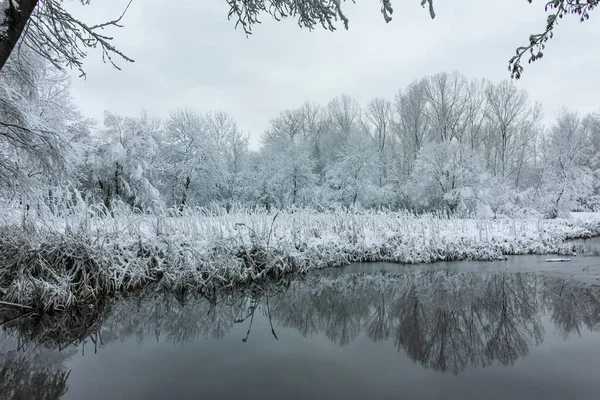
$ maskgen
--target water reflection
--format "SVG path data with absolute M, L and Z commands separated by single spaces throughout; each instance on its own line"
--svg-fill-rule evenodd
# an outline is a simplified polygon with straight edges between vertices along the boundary
M 339 346 L 346 346 L 362 335 L 375 342 L 385 342 L 425 368 L 458 375 L 468 367 L 485 367 L 493 364 L 510 365 L 527 354 L 530 348 L 542 342 L 544 337 L 542 318 L 549 318 L 565 339 L 583 329 L 600 330 L 600 287 L 583 287 L 576 282 L 527 273 L 461 273 L 445 271 L 430 271 L 409 274 L 319 275 L 250 287 L 243 290 L 217 291 L 181 298 L 153 293 L 106 303 L 99 310 L 80 310 L 74 313 L 39 318 L 27 317 L 4 323 L 0 339 L 0 391 L 8 399 L 58 399 L 66 392 L 69 373 L 63 363 L 76 352 L 99 352 L 111 343 L 133 337 L 139 342 L 164 341 L 185 344 L 200 337 L 217 340 L 227 335 L 235 324 L 243 324 L 245 334 L 239 339 L 245 342 L 252 341 L 252 325 L 257 317 L 269 322 L 273 340 L 281 339 L 277 329 L 293 328 L 306 337 L 322 334 Z M 7 320 L 15 315 L 4 315 Z
M 0 336 L 0 392 L 5 400 L 23 400 L 28 399 L 51 400 L 58 399 L 66 393 L 68 389 L 67 382 L 70 372 L 64 369 L 64 361 L 74 354 L 75 350 L 71 349 L 61 352 L 57 352 L 33 342 L 23 342 L 17 334 L 2 332 Z
M 595 238 L 575 240 L 574 243 L 576 252 L 583 256 L 600 256 L 600 238 L 596 237 Z

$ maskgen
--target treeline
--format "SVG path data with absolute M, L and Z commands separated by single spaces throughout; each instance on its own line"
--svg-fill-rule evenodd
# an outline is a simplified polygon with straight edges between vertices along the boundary
M 295 109 L 285 110 L 271 120 L 263 135 L 260 151 L 249 151 L 248 140 L 227 112 L 198 112 L 184 108 L 173 111 L 163 120 L 144 113 L 138 116 L 123 116 L 107 111 L 101 126 L 82 117 L 70 100 L 68 78 L 24 48 L 19 57 L 12 57 L 0 74 L 0 185 L 6 199 L 42 198 L 53 208 L 75 197 L 110 208 L 119 201 L 146 212 L 167 207 L 180 208 L 211 205 L 280 208 L 382 207 L 423 211 L 441 210 L 462 215 L 483 215 L 540 213 L 552 218 L 566 210 L 599 210 L 600 112 L 583 116 L 564 109 L 549 128 L 542 125 L 542 105 L 532 102 L 525 91 L 508 81 L 493 83 L 483 80 L 469 80 L 459 73 L 440 73 L 414 81 L 391 99 L 376 98 L 364 106 L 345 93 L 322 105 L 308 102 Z

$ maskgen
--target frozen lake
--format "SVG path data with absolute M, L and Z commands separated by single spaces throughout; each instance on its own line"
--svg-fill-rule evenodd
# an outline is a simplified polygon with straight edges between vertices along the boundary
M 402 398 L 417 399 L 597 399 L 600 388 L 598 377 L 600 330 L 600 257 L 573 257 L 569 263 L 547 263 L 544 256 L 519 256 L 500 262 L 456 262 L 422 266 L 402 266 L 390 264 L 357 264 L 347 268 L 318 271 L 300 279 L 258 286 L 247 290 L 176 299 L 166 295 L 122 299 L 107 305 L 101 313 L 80 314 L 37 321 L 29 317 L 5 324 L 0 336 L 0 391 L 5 399 L 130 399 L 303 399 L 307 398 L 374 399 Z M 598 241 L 587 242 L 587 254 L 592 254 Z

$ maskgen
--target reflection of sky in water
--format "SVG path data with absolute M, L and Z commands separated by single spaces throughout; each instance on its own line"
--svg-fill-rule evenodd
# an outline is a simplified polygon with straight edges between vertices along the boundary
M 232 294 L 214 307 L 204 300 L 192 300 L 183 307 L 171 299 L 169 304 L 155 301 L 132 301 L 115 305 L 99 331 L 104 343 L 94 355 L 94 343 L 88 338 L 82 353 L 82 345 L 64 364 L 65 371 L 71 370 L 68 381 L 69 391 L 63 399 L 95 399 L 302 398 L 529 399 L 596 399 L 600 390 L 598 375 L 600 368 L 600 289 L 581 287 L 575 283 L 533 274 L 477 274 L 429 271 L 407 275 L 323 275 L 293 282 L 289 288 L 270 287 L 269 308 L 264 296 L 254 302 L 248 294 Z M 278 340 L 272 335 L 269 314 Z M 254 304 L 258 304 L 252 320 L 250 315 Z M 253 320 L 247 343 L 243 341 Z M 243 323 L 231 323 L 245 318 Z
M 246 334 L 244 328 L 232 330 L 226 339 L 217 341 L 197 340 L 185 346 L 170 344 L 139 346 L 131 339 L 105 349 L 97 356 L 76 357 L 67 366 L 73 369 L 69 382 L 70 390 L 65 399 L 151 399 L 231 398 L 337 398 L 360 399 L 372 398 L 459 399 L 597 399 L 599 362 L 597 352 L 599 335 L 585 334 L 580 338 L 571 337 L 567 342 L 552 333 L 551 324 L 544 324 L 547 332 L 543 345 L 531 349 L 530 354 L 510 367 L 493 367 L 482 369 L 468 369 L 458 376 L 439 373 L 424 369 L 396 351 L 386 342 L 372 342 L 362 335 L 348 346 L 339 347 L 320 335 L 307 340 L 292 329 L 278 329 L 279 341 L 272 339 L 267 319 L 259 318 L 249 342 L 244 344 L 238 339 Z

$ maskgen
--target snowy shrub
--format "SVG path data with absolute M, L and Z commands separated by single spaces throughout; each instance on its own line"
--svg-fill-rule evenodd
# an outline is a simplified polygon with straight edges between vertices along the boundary
M 548 221 L 533 218 L 517 219 L 458 219 L 441 213 L 417 215 L 387 211 L 336 210 L 320 212 L 297 208 L 289 211 L 243 210 L 229 212 L 223 207 L 174 209 L 162 215 L 136 213 L 125 203 L 115 203 L 112 213 L 97 213 L 93 207 L 74 209 L 69 213 L 30 216 L 26 228 L 21 224 L 18 205 L 2 215 L 11 225 L 5 225 L 0 240 L 0 286 L 8 300 L 25 304 L 40 304 L 49 308 L 58 308 L 93 300 L 107 294 L 154 284 L 170 289 L 185 287 L 190 289 L 247 283 L 289 273 L 300 273 L 316 268 L 339 266 L 359 261 L 384 261 L 410 264 L 446 260 L 499 260 L 508 254 L 555 253 L 573 252 L 572 247 L 562 244 L 565 239 L 600 234 L 600 222 L 560 219 Z

